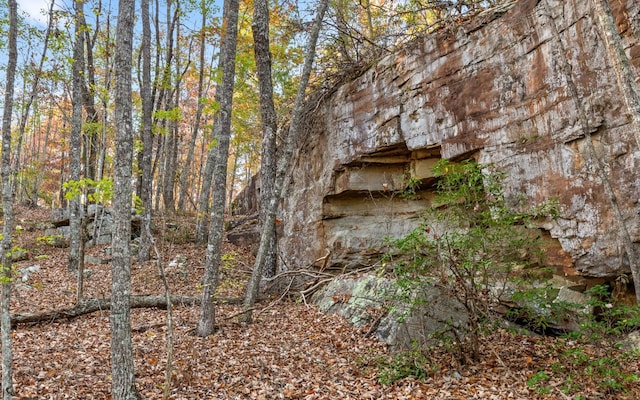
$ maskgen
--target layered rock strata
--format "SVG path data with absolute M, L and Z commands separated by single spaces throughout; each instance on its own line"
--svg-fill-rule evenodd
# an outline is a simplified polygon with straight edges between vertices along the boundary
M 289 267 L 305 267 L 329 254 L 328 266 L 343 268 L 375 262 L 381 242 L 388 236 L 395 237 L 408 233 L 419 222 L 422 211 L 432 203 L 431 168 L 438 158 L 457 159 L 473 157 L 483 163 L 492 163 L 506 174 L 505 188 L 510 198 L 523 195 L 531 205 L 554 199 L 559 203 L 561 217 L 540 226 L 551 245 L 550 259 L 561 266 L 589 276 L 612 277 L 630 271 L 629 242 L 640 255 L 640 133 L 636 129 L 640 111 L 632 104 L 640 75 L 640 3 L 635 0 L 611 1 L 615 25 L 609 31 L 597 0 L 520 0 L 505 14 L 489 16 L 454 31 L 428 36 L 381 60 L 357 78 L 341 86 L 319 109 L 320 127 L 306 138 L 283 205 L 283 229 L 280 249 Z M 421 179 L 421 189 L 412 196 L 402 196 L 409 179 Z

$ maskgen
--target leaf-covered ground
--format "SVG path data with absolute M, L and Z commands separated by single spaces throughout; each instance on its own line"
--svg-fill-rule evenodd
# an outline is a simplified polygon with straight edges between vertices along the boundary
M 426 355 L 430 376 L 424 380 L 405 378 L 388 385 L 379 384 L 380 366 L 393 360 L 389 348 L 366 335 L 367 329 L 354 328 L 341 318 L 322 314 L 312 306 L 291 300 L 275 303 L 261 302 L 254 324 L 243 326 L 230 317 L 238 312 L 238 306 L 223 305 L 217 308 L 219 331 L 206 339 L 192 335 L 199 317 L 199 307 L 175 307 L 174 356 L 171 391 L 171 399 L 533 399 L 537 398 L 560 399 L 574 398 L 603 399 L 638 399 L 640 395 L 637 383 L 626 384 L 626 390 L 613 390 L 601 379 L 607 374 L 588 361 L 610 356 L 621 363 L 621 369 L 612 368 L 615 374 L 638 374 L 640 360 L 625 358 L 608 346 L 585 346 L 572 353 L 575 344 L 567 340 L 515 335 L 500 331 L 491 334 L 483 344 L 484 360 L 476 364 L 460 366 L 446 352 L 434 350 Z M 109 312 L 104 311 L 71 320 L 18 326 L 13 333 L 15 387 L 19 398 L 50 399 L 110 399 L 110 364 Z M 16 264 L 16 270 L 35 265 L 41 266 L 23 282 L 19 275 L 15 282 L 12 312 L 37 312 L 75 304 L 75 278 L 67 269 L 67 249 L 54 248 L 36 239 L 45 233 L 25 230 L 17 239 L 19 245 L 29 250 L 29 258 Z M 167 334 L 165 310 L 133 309 L 132 320 L 137 385 L 144 398 L 161 399 L 165 380 Z M 204 262 L 204 247 L 187 243 L 177 244 L 191 228 L 165 233 L 173 242 L 162 243 L 160 253 L 173 294 L 198 295 Z M 227 256 L 222 278 L 221 296 L 241 296 L 251 261 L 248 251 L 227 246 Z M 133 294 L 162 294 L 162 286 L 155 261 L 132 266 Z M 88 264 L 91 274 L 86 281 L 86 297 L 108 297 L 110 289 L 110 264 Z M 49 217 L 46 210 L 20 210 L 23 227 L 35 226 L 32 221 Z M 168 265 L 181 254 L 187 262 L 184 269 Z M 88 253 L 107 260 L 102 248 L 89 248 Z

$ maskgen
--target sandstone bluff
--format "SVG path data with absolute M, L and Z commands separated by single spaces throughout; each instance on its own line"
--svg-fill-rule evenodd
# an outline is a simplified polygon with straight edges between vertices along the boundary
M 628 272 L 633 261 L 625 243 L 640 254 L 640 154 L 639 109 L 634 107 L 640 74 L 640 3 L 635 0 L 612 1 L 610 30 L 595 0 L 521 0 L 503 12 L 485 15 L 453 31 L 434 34 L 384 58 L 355 79 L 339 87 L 318 109 L 315 130 L 308 132 L 283 205 L 285 218 L 281 231 L 280 249 L 290 268 L 307 266 L 327 255 L 327 266 L 340 268 L 375 262 L 382 239 L 407 233 L 419 222 L 422 210 L 431 203 L 433 189 L 430 168 L 439 158 L 458 159 L 473 157 L 483 163 L 492 163 L 507 174 L 506 189 L 510 196 L 524 195 L 532 205 L 556 198 L 560 206 L 560 219 L 542 222 L 539 230 L 548 243 L 548 262 L 561 271 L 596 277 L 614 277 Z M 422 180 L 421 190 L 410 200 L 397 195 L 409 175 Z

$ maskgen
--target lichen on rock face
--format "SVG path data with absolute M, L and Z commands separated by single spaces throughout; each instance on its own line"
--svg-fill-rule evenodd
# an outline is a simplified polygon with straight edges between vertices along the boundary
M 422 299 L 421 304 L 414 307 L 397 301 L 398 287 L 393 280 L 372 275 L 364 275 L 356 278 L 336 278 L 314 294 L 312 300 L 322 312 L 339 314 L 356 326 L 368 326 L 369 331 L 382 341 L 396 348 L 408 348 L 416 344 L 423 344 L 433 339 L 432 335 L 440 336 L 440 332 L 453 328 L 462 333 L 466 326 L 467 315 L 462 306 L 451 297 L 435 286 L 430 286 L 426 292 L 421 295 Z
M 323 312 L 340 314 L 350 321 L 354 326 L 362 326 L 372 322 L 376 314 L 384 309 L 389 295 L 390 290 L 393 290 L 393 286 L 390 280 L 369 275 L 366 275 L 358 279 L 340 278 L 333 280 L 314 295 L 312 300 L 318 307 Z
M 629 272 L 629 261 L 621 235 L 627 231 L 640 254 L 638 199 L 640 195 L 639 161 L 629 110 L 621 104 L 621 90 L 591 2 L 518 2 L 509 12 L 479 28 L 461 27 L 456 35 L 433 34 L 381 60 L 356 79 L 341 86 L 317 111 L 321 127 L 306 139 L 283 206 L 283 222 L 280 249 L 288 265 L 311 265 L 330 251 L 329 269 L 375 264 L 386 237 L 401 237 L 417 225 L 422 211 L 432 204 L 433 177 L 429 175 L 430 165 L 441 157 L 449 159 L 475 158 L 482 164 L 492 164 L 506 174 L 504 186 L 508 198 L 524 197 L 527 203 L 534 205 L 557 199 L 560 213 L 557 221 L 538 221 L 549 243 L 548 257 L 561 271 L 573 270 L 587 276 L 611 278 Z M 640 15 L 640 2 L 628 1 L 617 4 L 614 11 L 621 38 L 636 76 L 640 76 L 640 28 L 633 16 Z M 407 176 L 420 182 L 413 196 L 402 197 L 407 188 Z M 619 208 L 621 218 L 617 218 L 613 207 Z

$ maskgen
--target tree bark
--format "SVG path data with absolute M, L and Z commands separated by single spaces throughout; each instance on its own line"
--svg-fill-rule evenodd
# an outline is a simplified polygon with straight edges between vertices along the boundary
M 285 178 L 292 162 L 294 151 L 298 144 L 300 133 L 305 94 L 315 56 L 316 46 L 324 15 L 328 7 L 329 0 L 321 0 L 305 52 L 305 60 L 299 86 L 293 108 L 291 121 L 284 145 L 284 152 L 278 161 L 272 195 L 267 204 L 262 206 L 267 208 L 264 212 L 265 223 L 261 233 L 260 242 L 251 278 L 247 290 L 244 305 L 245 313 L 240 320 L 247 323 L 251 322 L 251 309 L 256 300 L 262 273 L 261 269 L 267 257 L 271 239 L 275 234 L 275 219 L 278 206 L 284 194 L 285 188 Z
M 17 182 L 17 177 L 20 166 L 23 139 L 25 134 L 27 120 L 28 120 L 31 107 L 38 94 L 39 84 L 43 69 L 44 64 L 47 58 L 47 54 L 49 46 L 49 40 L 51 35 L 53 20 L 54 1 L 51 1 L 48 13 L 48 23 L 44 38 L 43 48 L 37 69 L 34 74 L 30 92 L 25 104 L 22 109 L 19 125 L 18 137 L 16 149 L 16 157 L 17 163 L 14 169 L 14 175 L 11 179 L 15 182 Z M 37 192 L 34 198 L 35 204 L 37 204 Z M 37 177 L 36 175 L 35 181 L 37 181 Z
M 131 331 L 130 310 L 131 280 L 131 210 L 132 190 L 131 186 L 133 145 L 132 126 L 132 49 L 135 0 L 120 0 L 117 25 L 115 59 L 115 107 L 116 147 L 114 163 L 114 230 L 112 248 L 113 259 L 112 264 L 111 334 L 112 394 L 114 400 L 140 399 L 135 384 Z
M 149 0 L 141 0 L 142 38 L 141 48 L 142 56 L 142 80 L 141 84 L 142 100 L 142 127 L 141 132 L 143 147 L 139 160 L 141 171 L 140 185 L 138 191 L 142 206 L 142 214 L 140 243 L 137 256 L 139 261 L 146 261 L 150 259 L 151 238 L 152 180 L 151 160 L 153 147 L 152 119 L 153 103 L 151 85 L 151 34 L 149 8 Z
M 73 80 L 72 85 L 72 115 L 70 145 L 70 174 L 69 181 L 77 183 L 81 180 L 81 159 L 83 112 L 84 60 L 84 35 L 83 30 L 86 26 L 83 24 L 84 0 L 74 1 L 75 13 L 75 28 L 72 71 Z M 82 217 L 81 196 L 76 194 L 69 202 L 70 232 L 69 271 L 81 272 L 80 264 L 83 257 L 80 253 L 82 236 L 80 231 Z
M 184 210 L 189 182 L 189 178 L 191 174 L 192 167 L 195 150 L 196 141 L 200 127 L 204 106 L 203 98 L 204 90 L 205 47 L 205 34 L 207 10 L 204 0 L 201 1 L 201 30 L 200 41 L 199 64 L 198 93 L 198 101 L 194 124 L 192 128 L 192 136 L 189 145 L 188 153 L 182 173 L 180 184 L 180 190 L 178 204 L 178 209 Z
M 37 153 L 37 160 L 36 162 L 38 166 L 42 166 L 47 158 L 48 157 L 49 141 L 49 137 L 52 129 L 53 113 L 53 105 L 51 105 L 47 113 L 47 121 L 45 125 L 45 136 L 43 141 L 43 145 L 39 149 Z M 37 174 L 34 179 L 34 183 L 30 197 L 34 205 L 38 204 L 39 195 L 40 191 L 40 186 L 43 179 L 43 170 L 41 173 Z
M 220 92 L 220 107 L 217 126 L 219 130 L 214 136 L 218 138 L 215 167 L 213 176 L 214 182 L 213 199 L 206 256 L 204 283 L 201 312 L 201 316 L 197 328 L 197 334 L 204 338 L 215 331 L 215 293 L 218 281 L 218 272 L 221 258 L 224 224 L 228 156 L 229 152 L 233 90 L 235 75 L 235 61 L 237 40 L 239 0 L 224 0 L 224 17 L 226 26 L 221 53 L 222 85 Z
M 276 114 L 273 96 L 273 88 L 271 66 L 272 59 L 269 47 L 270 42 L 269 35 L 269 15 L 268 0 L 256 0 L 254 4 L 254 13 L 252 26 L 254 43 L 254 48 L 260 95 L 260 108 L 262 128 L 262 148 L 260 174 L 261 188 L 260 196 L 261 212 L 260 221 L 262 226 L 273 222 L 268 220 L 266 214 L 266 205 L 273 194 L 273 185 L 276 175 L 276 139 L 277 125 Z M 277 237 L 274 233 L 270 239 L 264 264 L 257 267 L 262 270 L 256 272 L 261 276 L 271 277 L 276 274 Z M 268 228 L 275 232 L 275 226 Z
M 196 241 L 199 243 L 204 243 L 208 240 L 207 224 L 209 220 L 208 216 L 210 211 L 210 201 L 212 177 L 215 165 L 216 149 L 216 141 L 215 132 L 219 130 L 217 126 L 220 123 L 218 117 L 220 115 L 216 115 L 213 124 L 212 133 L 212 144 L 208 145 L 211 147 L 207 153 L 207 155 L 204 169 L 202 173 L 203 176 L 202 183 L 198 205 L 196 228 Z M 218 100 L 218 91 L 216 91 L 216 100 Z
M 609 0 L 593 0 L 597 18 L 607 52 L 610 56 L 625 105 L 631 118 L 631 125 L 638 148 L 640 148 L 640 89 L 635 79 L 631 64 L 622 44 L 620 33 L 616 25 Z M 635 291 L 637 304 L 640 305 L 640 255 L 631 238 L 629 230 L 624 222 L 624 218 L 619 211 L 619 223 L 631 270 Z
M 17 61 L 17 27 L 18 21 L 16 0 L 8 0 L 9 12 L 9 26 L 8 57 L 6 73 L 6 80 L 2 127 L 2 163 L 0 172 L 2 183 L 2 195 L 3 217 L 2 240 L 0 248 L 0 282 L 1 286 L 0 335 L 2 351 L 2 399 L 10 400 L 14 394 L 12 375 L 13 371 L 13 359 L 11 333 L 10 306 L 12 283 L 11 269 L 12 270 L 10 253 L 12 245 L 13 222 L 13 191 L 11 181 L 11 122 L 13 103 L 15 76 Z
M 101 96 L 102 112 L 101 126 L 99 150 L 97 157 L 97 162 L 95 174 L 96 180 L 100 180 L 103 179 L 106 159 L 106 143 L 108 128 L 108 102 L 109 100 L 107 96 Z M 103 89 L 109 93 L 111 89 L 111 78 L 113 69 L 111 53 L 105 51 L 104 60 L 105 71 L 103 79 Z M 103 32 L 106 38 L 105 40 L 109 43 L 111 42 L 111 28 L 110 19 L 108 14 L 105 22 L 106 26 Z
M 167 28 L 165 49 L 165 56 L 166 62 L 163 69 L 160 85 L 161 85 L 160 96 L 161 101 L 164 106 L 164 110 L 169 114 L 161 121 L 162 125 L 166 130 L 164 135 L 161 135 L 162 145 L 162 151 L 158 151 L 158 157 L 161 157 L 161 175 L 158 180 L 158 192 L 162 193 L 161 199 L 164 210 L 172 214 L 175 213 L 175 206 L 173 192 L 175 181 L 174 151 L 175 145 L 175 130 L 176 122 L 171 112 L 177 105 L 176 98 L 179 79 L 176 75 L 175 87 L 173 85 L 172 66 L 177 53 L 174 49 L 174 45 L 177 46 L 177 40 L 174 42 L 174 37 L 175 31 L 179 25 L 180 7 L 178 1 L 175 8 L 172 12 L 172 4 L 175 2 L 166 2 L 166 10 L 167 18 L 172 15 L 171 20 Z
M 89 129 L 85 129 L 84 134 L 84 152 L 85 176 L 96 181 L 97 173 L 97 158 L 98 136 L 100 120 L 95 101 L 96 84 L 95 79 L 95 69 L 93 51 L 95 43 L 98 33 L 102 30 L 100 24 L 101 8 L 102 4 L 99 1 L 97 10 L 94 10 L 95 16 L 95 24 L 92 36 L 89 29 L 84 29 L 85 42 L 86 46 L 86 70 L 87 82 L 83 79 L 83 84 L 82 88 L 83 94 L 83 105 L 86 113 Z M 87 27 L 85 17 L 81 14 L 81 22 L 83 27 Z

